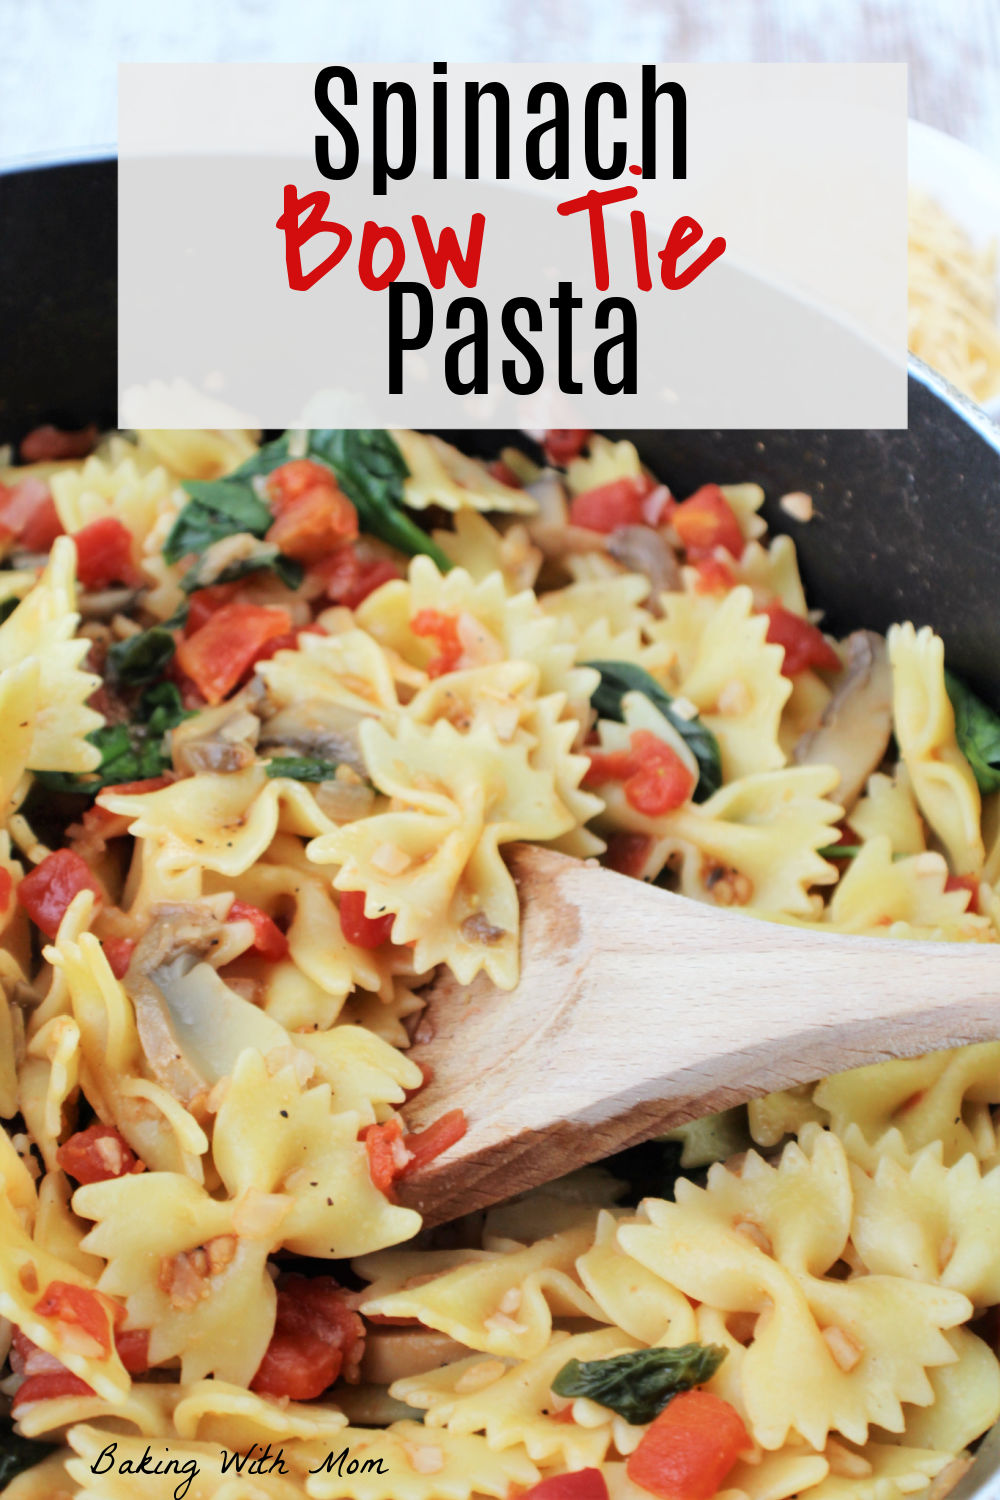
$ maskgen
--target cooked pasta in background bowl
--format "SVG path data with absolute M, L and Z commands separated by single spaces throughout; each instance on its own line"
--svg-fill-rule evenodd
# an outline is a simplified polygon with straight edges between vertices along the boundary
M 0 1354 L 0 1493 L 14 1500 L 252 1497 L 378 1500 L 743 1500 L 887 1500 L 987 1486 L 1000 1404 L 996 1259 L 1000 1042 L 893 1062 L 754 1101 L 442 1229 L 424 1230 L 397 1188 L 461 1136 L 454 1111 L 418 1135 L 406 1130 L 406 1099 L 426 1083 L 407 1050 L 426 1018 L 420 988 L 439 966 L 517 983 L 519 914 L 502 847 L 522 838 L 597 859 L 700 900 L 831 931 L 996 942 L 998 904 L 1000 442 L 996 430 L 915 363 L 907 433 L 549 433 L 541 446 L 519 434 L 113 432 L 113 162 L 2 176 L 7 267 L 0 302 L 9 353 L 0 420 L 0 761 L 6 808 L 0 842 Z

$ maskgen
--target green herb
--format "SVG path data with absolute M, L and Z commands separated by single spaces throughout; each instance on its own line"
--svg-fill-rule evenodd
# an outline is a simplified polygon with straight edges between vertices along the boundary
M 8 1421 L 0 1424 L 0 1489 L 5 1489 L 17 1475 L 37 1464 L 54 1450 L 54 1445 L 23 1437 L 16 1433 Z
M 863 845 L 841 844 L 833 844 L 819 848 L 817 852 L 820 857 L 828 860 L 845 859 L 852 859 L 858 856 L 862 849 Z
M 0 603 L 0 624 L 4 623 L 13 613 L 22 601 L 19 597 L 11 595 Z
M 403 483 L 408 474 L 406 463 L 391 435 L 383 429 L 313 429 L 305 432 L 302 456 L 329 468 L 358 512 L 360 529 L 409 555 L 429 554 L 442 571 L 450 569 L 449 559 L 403 508 Z M 251 482 L 290 461 L 293 433 L 289 432 L 266 445 L 223 479 L 212 481 L 186 481 L 183 487 L 191 498 L 169 533 L 163 555 L 170 564 L 189 554 L 202 553 L 215 541 L 242 531 L 262 539 L 273 519 L 270 509 L 256 493 Z
M 116 642 L 108 650 L 107 660 L 110 673 L 115 681 L 124 686 L 138 686 L 160 678 L 175 652 L 175 640 L 171 630 L 159 625 Z
M 1000 789 L 1000 717 L 957 677 L 946 670 L 945 682 L 955 715 L 955 729 L 958 745 L 971 767 L 980 791 L 986 794 Z
M 215 565 L 210 555 L 202 557 L 190 568 L 181 581 L 181 587 L 187 593 L 204 588 L 237 580 L 255 572 L 267 569 L 273 570 L 287 587 L 295 589 L 301 585 L 305 570 L 301 563 L 282 554 L 274 544 L 252 538 L 252 548 L 248 547 L 244 556 L 235 558 L 220 568 Z
M 319 758 L 288 756 L 279 756 L 271 759 L 265 767 L 267 778 L 288 778 L 305 782 L 321 782 L 333 779 L 337 769 L 337 763 Z
M 87 773 L 35 772 L 38 782 L 51 791 L 73 793 L 93 798 L 103 787 L 160 776 L 169 768 L 171 761 L 165 738 L 167 732 L 192 715 L 184 709 L 176 684 L 161 683 L 145 690 L 140 699 L 135 722 L 103 725 L 87 737 L 101 752 L 101 762 L 96 771 Z
M 634 1351 L 607 1359 L 583 1362 L 573 1359 L 563 1366 L 551 1384 L 553 1392 L 564 1397 L 585 1397 L 611 1409 L 632 1425 L 641 1425 L 652 1421 L 674 1396 L 710 1380 L 726 1355 L 722 1346 L 692 1343 L 674 1348 L 656 1347 Z
M 586 664 L 600 671 L 601 679 L 590 700 L 600 718 L 623 721 L 622 698 L 627 691 L 638 691 L 645 695 L 684 740 L 698 763 L 699 777 L 694 794 L 694 801 L 703 802 L 721 787 L 722 779 L 721 755 L 717 738 L 699 717 L 687 719 L 674 710 L 672 696 L 641 667 L 627 662 L 598 660 Z
M 409 555 L 424 553 L 430 556 L 443 572 L 452 567 L 445 554 L 403 509 L 403 483 L 408 475 L 406 463 L 391 435 L 383 429 L 314 429 L 309 432 L 308 456 L 326 463 L 333 470 L 342 489 L 357 509 L 360 529 Z
M 233 534 L 245 532 L 261 538 L 273 522 L 273 516 L 267 504 L 256 495 L 247 481 L 228 477 L 212 481 L 185 481 L 183 486 L 190 499 L 175 521 L 163 549 L 164 560 L 174 564 L 186 555 L 203 553 L 214 543 Z

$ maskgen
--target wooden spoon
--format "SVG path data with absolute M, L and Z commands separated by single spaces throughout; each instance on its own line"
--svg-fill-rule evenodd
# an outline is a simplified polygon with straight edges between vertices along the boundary
M 819 933 L 723 911 L 535 846 L 520 845 L 508 852 L 521 903 L 521 978 L 514 992 L 498 991 L 482 976 L 465 988 L 443 969 L 427 992 L 430 1040 L 416 1044 L 409 1055 L 433 1068 L 433 1079 L 406 1109 L 410 1130 L 422 1129 L 448 1109 L 463 1108 L 469 1127 L 462 1141 L 401 1186 L 400 1196 L 432 1224 L 489 1205 L 707 1113 L 765 1093 L 859 1066 L 1000 1036 L 1000 955 L 993 945 L 884 940 Z

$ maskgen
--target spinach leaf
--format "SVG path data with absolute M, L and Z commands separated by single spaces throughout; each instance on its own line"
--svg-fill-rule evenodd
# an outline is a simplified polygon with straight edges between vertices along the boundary
M 114 643 L 108 650 L 107 660 L 110 673 L 116 682 L 124 686 L 139 686 L 160 678 L 175 652 L 175 640 L 171 630 L 159 625 Z
M 181 580 L 181 586 L 185 593 L 237 580 L 255 572 L 267 569 L 272 569 L 287 587 L 295 589 L 301 585 L 305 570 L 300 562 L 282 554 L 275 545 L 253 537 L 253 546 L 247 548 L 244 556 L 235 558 L 220 568 L 214 565 L 212 556 L 202 556 L 187 572 Z
M 954 710 L 956 738 L 960 749 L 970 764 L 980 791 L 986 794 L 1000 789 L 1000 717 L 962 682 L 950 672 L 945 671 L 946 688 Z
M 846 859 L 853 859 L 860 854 L 862 846 L 847 844 L 833 844 L 821 847 L 816 851 L 821 858 L 829 860 Z
M 341 488 L 357 509 L 360 529 L 409 555 L 424 553 L 430 556 L 443 572 L 452 567 L 445 554 L 403 509 L 403 482 L 409 473 L 406 464 L 390 433 L 381 429 L 314 429 L 309 432 L 309 457 L 325 462 L 334 471 Z
M 201 554 L 215 542 L 236 533 L 245 532 L 261 538 L 273 522 L 273 516 L 267 504 L 256 495 L 247 480 L 228 478 L 210 481 L 185 481 L 183 486 L 190 499 L 175 521 L 162 551 L 166 562 L 175 563 L 188 554 Z
M 140 698 L 136 722 L 103 725 L 87 737 L 101 751 L 101 761 L 96 771 L 87 773 L 35 772 L 37 782 L 51 791 L 73 793 L 93 798 L 103 787 L 160 776 L 170 767 L 171 761 L 165 738 L 168 731 L 191 715 L 184 708 L 176 685 L 168 682 L 147 688 Z
M 271 759 L 267 764 L 265 770 L 268 778 L 288 778 L 305 782 L 321 782 L 333 779 L 337 769 L 337 763 L 319 758 L 292 756 L 278 756 Z
M 699 717 L 687 720 L 675 711 L 671 695 L 642 668 L 629 662 L 597 660 L 586 664 L 600 671 L 601 680 L 592 696 L 591 702 L 600 718 L 623 721 L 622 698 L 627 691 L 639 691 L 645 695 L 685 741 L 695 758 L 699 768 L 699 779 L 694 792 L 694 800 L 701 803 L 718 790 L 722 782 L 721 755 L 717 739 Z
M 657 1347 L 630 1352 L 607 1359 L 583 1362 L 573 1359 L 563 1366 L 552 1383 L 552 1391 L 564 1397 L 586 1397 L 614 1411 L 631 1424 L 641 1425 L 652 1421 L 674 1396 L 708 1381 L 725 1358 L 726 1350 L 718 1345 L 693 1343 L 673 1348 Z
M 22 601 L 19 597 L 11 595 L 0 603 L 0 624 L 4 623 L 13 613 Z
M 4 1422 L 0 1427 L 0 1489 L 4 1489 L 17 1475 L 39 1463 L 54 1450 L 55 1445 L 23 1437 L 15 1432 L 9 1422 Z
M 331 468 L 340 486 L 357 509 L 360 529 L 409 555 L 429 554 L 443 572 L 452 566 L 444 553 L 403 508 L 403 483 L 409 470 L 390 433 L 382 429 L 311 429 L 306 432 L 303 456 Z M 212 481 L 187 481 L 183 486 L 190 498 L 167 538 L 163 555 L 170 564 L 190 553 L 203 553 L 214 541 L 241 531 L 262 538 L 273 520 L 269 507 L 255 492 L 250 481 L 290 460 L 294 433 L 288 432 L 263 447 L 223 479 Z

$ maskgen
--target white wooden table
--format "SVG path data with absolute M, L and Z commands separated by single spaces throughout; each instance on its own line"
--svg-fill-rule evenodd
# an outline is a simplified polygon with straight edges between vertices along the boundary
M 360 60 L 565 61 L 906 61 L 910 67 L 911 114 L 959 137 L 1000 162 L 1000 0 L 572 0 L 287 0 L 0 0 L 0 159 L 104 145 L 115 140 L 115 68 L 118 60 Z

